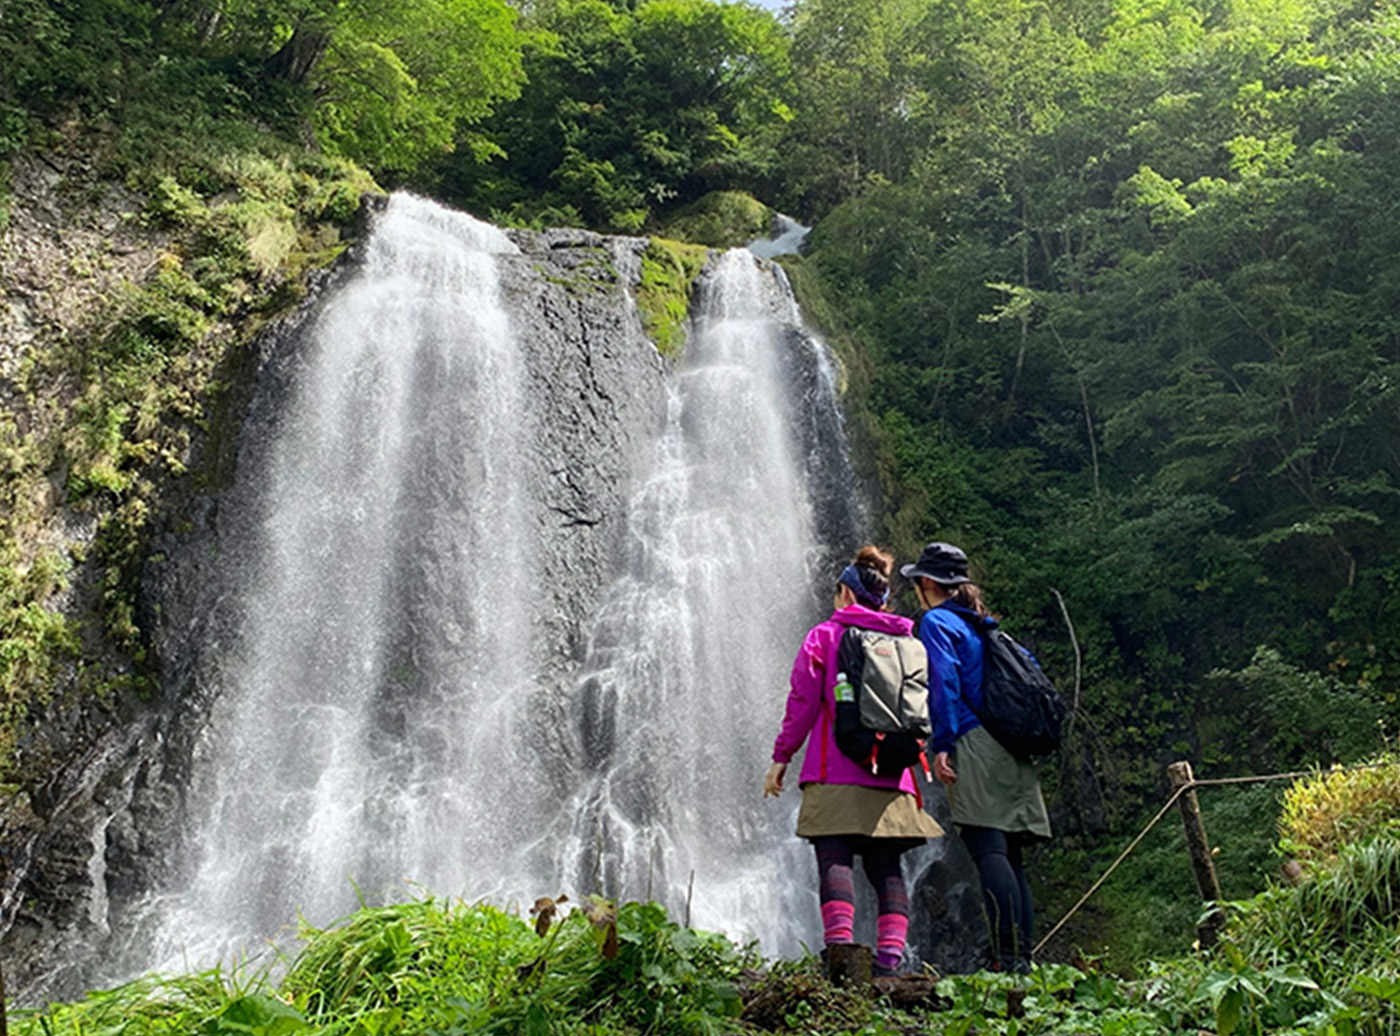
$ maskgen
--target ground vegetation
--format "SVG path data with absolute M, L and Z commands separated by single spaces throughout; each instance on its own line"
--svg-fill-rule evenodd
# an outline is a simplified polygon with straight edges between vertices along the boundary
M 788 962 L 765 961 L 751 948 L 678 924 L 658 905 L 543 896 L 526 917 L 491 906 L 430 899 L 364 909 L 322 930 L 302 926 L 300 949 L 287 960 L 186 976 L 154 976 L 71 1003 L 23 1013 L 15 1022 L 21 1036 L 176 1033 L 356 1036 L 397 1032 L 564 1034 L 598 1036 L 805 1033 L 815 1036 L 900 1036 L 914 1032 L 1021 1034 L 1116 1034 L 1279 1033 L 1345 1036 L 1391 1033 L 1400 1019 L 1400 980 L 1393 949 L 1400 932 L 1400 840 L 1379 834 L 1400 821 L 1394 755 L 1374 759 L 1370 770 L 1316 775 L 1290 787 L 1280 850 L 1288 850 L 1300 834 L 1324 849 L 1301 875 L 1233 904 L 1223 940 L 1214 948 L 1141 964 L 1139 975 L 1123 978 L 1089 958 L 1037 966 L 1029 976 L 991 973 L 878 980 L 871 986 L 832 986 L 815 956 Z M 1362 798 L 1373 821 L 1363 829 L 1339 833 L 1326 818 Z

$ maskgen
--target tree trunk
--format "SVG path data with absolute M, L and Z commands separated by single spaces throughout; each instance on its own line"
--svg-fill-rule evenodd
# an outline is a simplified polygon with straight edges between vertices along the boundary
M 223 17 L 223 12 L 219 3 L 213 3 L 201 8 L 195 19 L 195 24 L 201 45 L 206 46 L 212 43 L 222 23 Z
M 265 65 L 265 72 L 270 77 L 284 80 L 294 85 L 303 84 L 324 54 L 330 42 L 331 34 L 328 27 L 318 22 L 302 22 L 297 26 L 292 35 L 282 47 L 268 59 Z

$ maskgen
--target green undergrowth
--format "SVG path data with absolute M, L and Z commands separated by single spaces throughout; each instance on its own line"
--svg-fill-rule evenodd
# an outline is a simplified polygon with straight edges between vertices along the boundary
M 676 356 L 686 341 L 691 292 L 710 251 L 705 246 L 652 237 L 642 255 L 640 282 L 635 295 L 644 328 L 662 356 Z
M 246 371 L 249 344 L 264 325 L 302 299 L 307 271 L 328 265 L 340 252 L 364 193 L 377 189 L 366 173 L 351 164 L 264 140 L 244 147 L 239 136 L 206 140 L 202 149 L 178 151 L 179 160 L 136 162 L 126 152 L 127 138 L 61 142 L 54 136 L 55 155 L 70 169 L 62 197 L 78 211 L 115 181 L 145 204 L 121 214 L 127 241 L 145 241 L 153 256 L 134 279 L 115 279 L 45 343 L 27 354 L 11 385 L 22 401 L 24 430 L 9 413 L 0 422 L 0 657 L 0 772 L 13 776 L 15 739 L 26 716 L 58 694 L 97 697 L 150 690 L 150 662 L 137 612 L 137 588 L 153 525 L 166 519 L 171 485 L 206 486 L 214 469 L 200 460 L 220 454 L 222 399 Z M 91 254 L 74 255 L 69 272 L 76 281 L 116 268 L 111 241 Z M 53 531 L 60 513 L 94 532 L 71 542 Z M 93 579 L 75 585 L 74 574 L 82 565 L 94 570 Z
M 1400 839 L 1400 770 L 1392 756 L 1382 755 L 1368 764 L 1353 768 L 1336 768 L 1320 774 L 1315 779 L 1294 783 L 1284 795 L 1279 827 L 1281 849 L 1296 859 L 1314 867 L 1323 866 L 1349 847 L 1378 840 Z
M 1067 959 L 1077 952 L 1094 955 L 1108 969 L 1131 976 L 1140 961 L 1177 955 L 1190 951 L 1201 906 L 1178 810 L 1167 813 L 1045 948 L 1053 959 Z M 1198 794 L 1205 829 L 1215 851 L 1214 862 L 1223 893 L 1231 899 L 1244 899 L 1266 889 L 1284 860 L 1276 845 L 1276 825 L 1284 787 L 1260 784 L 1201 788 Z M 1028 868 L 1034 885 L 1038 921 L 1043 933 L 1063 917 L 1097 878 L 1105 872 L 1141 828 L 1137 827 L 1114 836 L 1086 835 L 1061 837 L 1036 852 Z M 1145 807 L 1138 823 L 1145 826 L 1161 805 L 1157 802 Z
M 615 904 L 594 896 L 577 905 L 541 898 L 531 912 L 535 922 L 492 906 L 431 899 L 362 910 L 323 930 L 302 926 L 302 949 L 292 957 L 238 970 L 144 979 L 70 1003 L 17 1013 L 13 1027 L 20 1036 L 152 1036 L 156 1034 L 377 1036 L 389 1033 L 595 1036 L 785 1034 L 852 1036 L 1084 1034 L 1310 1034 L 1314 1036 L 1392 1036 L 1400 1028 L 1400 847 L 1386 820 L 1339 842 L 1288 882 L 1278 881 L 1256 896 L 1226 903 L 1228 923 L 1218 946 L 1137 962 L 1130 978 L 1115 973 L 1094 957 L 1037 965 L 1028 977 L 984 972 L 865 987 L 837 987 L 828 982 L 816 957 L 774 962 L 721 936 L 676 924 L 658 904 Z M 1346 798 L 1327 774 L 1296 783 L 1289 794 L 1316 807 Z M 1400 759 L 1388 755 L 1375 761 L 1384 776 L 1368 786 L 1391 789 Z M 1400 795 L 1382 794 L 1391 820 L 1400 813 Z
M 818 958 L 770 962 L 720 936 L 676 925 L 656 904 L 591 902 L 540 934 L 518 916 L 487 906 L 429 900 L 364 910 L 327 930 L 305 930 L 306 945 L 275 979 L 272 967 L 146 978 L 69 1003 L 15 1013 L 12 1030 L 21 1036 L 164 1036 L 174 1033 L 353 1036 L 403 1033 L 589 1036 L 796 1034 L 815 1036 L 905 1036 L 909 1034 L 1138 1034 L 1257 1033 L 1382 1034 L 1394 1021 L 1400 986 L 1375 967 L 1328 989 L 1298 963 L 1253 962 L 1232 942 L 1218 952 L 1144 964 L 1144 978 L 1124 981 L 1090 962 L 1038 965 L 1028 977 L 982 972 L 905 984 L 898 1004 L 890 987 L 836 987 L 826 980 Z
M 1344 846 L 1400 836 L 1400 769 L 1386 762 L 1394 757 L 1384 753 L 1350 767 L 1335 767 L 1298 782 L 1202 787 L 1196 792 L 1222 893 L 1230 901 L 1246 901 L 1296 874 L 1327 864 Z M 1077 953 L 1092 954 L 1109 969 L 1130 976 L 1140 961 L 1175 956 L 1191 949 L 1201 905 L 1177 809 L 1166 814 L 1045 948 L 1048 958 L 1068 959 Z M 1035 851 L 1030 867 L 1041 930 L 1046 931 L 1066 914 L 1096 878 L 1105 872 L 1137 833 L 1136 827 L 1113 836 L 1064 836 Z M 1158 808 L 1156 803 L 1146 805 L 1139 820 L 1144 826 Z

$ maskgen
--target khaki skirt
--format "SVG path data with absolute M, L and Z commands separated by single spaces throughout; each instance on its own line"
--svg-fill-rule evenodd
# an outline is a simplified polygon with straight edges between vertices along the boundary
M 801 786 L 802 800 L 797 820 L 796 835 L 806 838 L 829 836 L 862 836 L 917 841 L 943 836 L 944 832 L 935 820 L 920 808 L 912 794 L 893 789 L 809 782 Z
M 1051 838 L 1049 819 L 1033 764 L 1017 759 L 980 725 L 963 734 L 956 742 L 953 761 L 958 780 L 946 788 L 953 821 L 958 824 L 991 828 L 1010 833 L 1024 832 L 1045 839 Z

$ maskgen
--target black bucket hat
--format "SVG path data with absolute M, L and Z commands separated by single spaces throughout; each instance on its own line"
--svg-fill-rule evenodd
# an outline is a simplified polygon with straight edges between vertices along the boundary
M 910 579 L 925 577 L 943 585 L 955 585 L 971 582 L 968 573 L 968 560 L 964 551 L 956 546 L 942 542 L 933 542 L 926 545 L 916 563 L 901 566 L 900 572 L 903 577 Z

